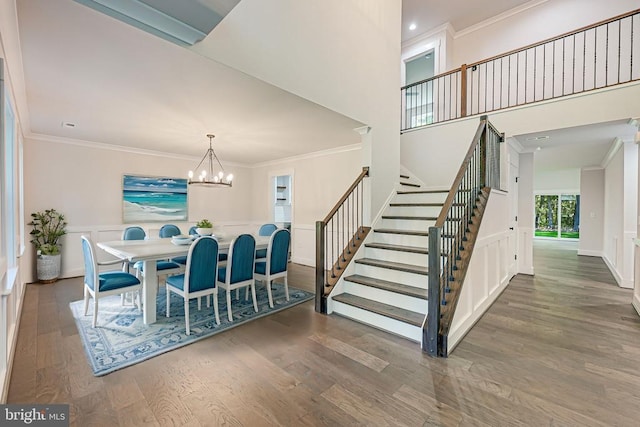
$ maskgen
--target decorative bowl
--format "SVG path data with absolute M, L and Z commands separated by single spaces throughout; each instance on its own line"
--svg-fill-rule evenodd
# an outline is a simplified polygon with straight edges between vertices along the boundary
M 196 228 L 196 232 L 201 236 L 208 236 L 212 235 L 213 231 L 213 228 Z

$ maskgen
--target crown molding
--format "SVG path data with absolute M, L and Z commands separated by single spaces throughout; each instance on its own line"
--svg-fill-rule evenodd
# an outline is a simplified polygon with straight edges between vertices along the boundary
M 605 169 L 601 166 L 589 166 L 587 167 L 583 167 L 582 166 L 581 171 L 601 171 Z
M 457 38 L 465 36 L 481 29 L 492 25 L 518 14 L 547 2 L 549 0 L 531 0 L 531 1 L 511 9 L 468 27 L 456 32 L 453 37 Z
M 600 164 L 602 168 L 606 168 L 610 163 L 619 150 L 623 145 L 623 140 L 617 137 L 613 141 L 608 151 Z
M 252 168 L 257 168 L 261 167 L 274 166 L 289 162 L 311 159 L 321 157 L 328 155 L 338 154 L 362 149 L 362 143 L 357 143 L 350 145 L 332 148 L 330 149 L 309 153 L 293 156 L 276 160 L 257 163 L 250 166 Z
M 516 137 L 509 137 L 505 140 L 507 140 L 507 144 L 513 147 L 517 153 L 521 153 L 525 150 L 523 145 L 520 143 Z
M 27 139 L 49 143 L 56 143 L 77 146 L 87 148 L 99 149 L 126 153 L 186 160 L 191 161 L 199 161 L 202 157 L 144 149 L 134 148 L 125 146 L 95 142 L 65 137 L 61 137 L 35 133 L 31 133 L 24 137 Z M 362 143 L 356 143 L 351 145 L 343 146 L 325 150 L 293 156 L 281 159 L 252 164 L 224 161 L 225 166 L 229 166 L 249 168 L 254 168 L 277 165 L 288 162 L 308 159 L 357 150 L 362 148 Z
M 433 41 L 433 38 L 442 34 L 443 33 L 447 33 L 453 37 L 455 34 L 455 30 L 451 24 L 448 22 L 418 35 L 401 43 L 401 50 L 404 51 L 412 47 L 417 44 Z

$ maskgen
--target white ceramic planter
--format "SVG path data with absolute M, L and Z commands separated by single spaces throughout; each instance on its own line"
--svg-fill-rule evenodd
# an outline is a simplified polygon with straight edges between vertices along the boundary
M 210 236 L 213 232 L 213 228 L 196 228 L 196 232 L 201 236 Z

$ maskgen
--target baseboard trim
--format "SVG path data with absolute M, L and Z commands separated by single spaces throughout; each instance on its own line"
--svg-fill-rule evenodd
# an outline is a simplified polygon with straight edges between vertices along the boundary
M 579 249 L 577 253 L 579 255 L 584 256 L 599 257 L 604 258 L 603 254 L 601 251 L 585 250 L 581 250 Z
M 16 314 L 16 319 L 14 324 L 14 328 L 12 332 L 11 340 L 9 344 L 10 346 L 7 358 L 7 365 L 4 373 L 5 375 L 1 384 L 0 395 L 0 403 L 6 403 L 7 399 L 15 354 L 15 350 L 17 345 L 18 335 L 26 288 L 26 284 L 22 282 L 21 291 L 19 298 L 19 302 Z M 21 280 L 21 279 L 19 274 L 17 280 Z
M 624 286 L 623 285 L 623 280 L 609 259 L 605 256 L 601 257 L 612 274 L 617 283 L 619 287 L 626 287 Z
M 532 267 L 528 268 L 524 268 L 518 271 L 517 274 L 522 274 L 527 275 L 534 276 L 534 268 Z
M 291 262 L 298 264 L 301 264 L 306 266 L 315 267 L 315 260 L 301 257 L 297 257 L 293 256 L 292 255 Z
M 635 309 L 639 316 L 640 316 L 640 295 L 636 294 L 635 294 L 632 301 L 632 305 Z

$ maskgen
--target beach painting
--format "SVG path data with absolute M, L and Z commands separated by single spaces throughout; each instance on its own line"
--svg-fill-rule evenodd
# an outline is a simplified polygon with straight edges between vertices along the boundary
M 123 175 L 123 223 L 159 222 L 170 221 L 187 221 L 188 210 L 187 205 L 187 179 L 164 177 L 152 177 L 133 175 Z

